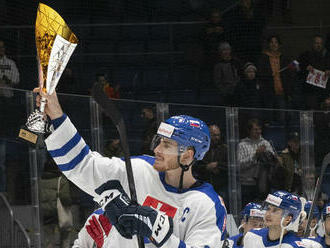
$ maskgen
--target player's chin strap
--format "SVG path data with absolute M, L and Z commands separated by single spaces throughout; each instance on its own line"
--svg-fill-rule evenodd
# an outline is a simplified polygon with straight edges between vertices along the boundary
M 180 166 L 182 170 L 181 171 L 179 186 L 179 192 L 182 192 L 183 186 L 183 182 L 184 172 L 188 171 L 189 167 L 193 165 L 196 161 L 196 159 L 193 160 L 190 164 L 186 165 L 181 164 L 180 162 L 180 158 L 183 152 L 184 151 L 179 151 L 179 153 L 177 157 L 178 163 Z
M 308 236 L 313 236 L 313 232 L 315 235 L 316 236 L 317 236 L 316 231 L 316 230 L 318 226 L 318 222 L 314 227 L 310 227 L 310 235 Z

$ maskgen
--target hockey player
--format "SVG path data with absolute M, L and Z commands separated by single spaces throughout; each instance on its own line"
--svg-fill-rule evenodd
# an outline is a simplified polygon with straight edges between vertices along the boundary
M 321 237 L 319 236 L 315 238 L 311 239 L 304 239 L 304 242 L 308 248 L 317 247 L 330 248 L 330 203 L 327 203 L 323 209 L 322 214 L 322 222 L 325 233 L 324 237 Z
M 312 248 L 320 248 L 322 247 L 320 243 L 320 241 L 316 233 L 317 224 L 319 219 L 320 214 L 318 208 L 315 206 L 312 213 L 312 219 L 310 223 L 308 238 L 304 238 L 304 233 L 308 220 L 307 218 L 301 221 L 301 222 L 298 229 L 297 236 L 301 237 L 302 241 L 305 246 L 305 247 Z M 304 207 L 304 211 L 308 214 L 310 210 L 312 203 L 311 201 L 307 201 Z
M 251 230 L 245 236 L 243 240 L 245 248 L 260 248 L 267 247 L 271 248 L 280 247 L 285 248 L 300 247 L 304 247 L 301 241 L 301 239 L 294 234 L 298 229 L 299 221 L 300 217 L 305 218 L 303 208 L 304 202 L 297 196 L 285 191 L 278 191 L 268 195 L 265 201 L 265 207 L 266 211 L 264 221 L 266 228 Z
M 330 202 L 324 205 L 326 206 L 323 209 L 322 214 L 323 228 L 324 226 L 325 233 L 324 237 L 320 238 L 319 237 L 319 241 L 323 247 L 324 248 L 330 248 Z
M 312 219 L 310 225 L 309 235 L 307 236 L 311 237 L 315 237 L 317 236 L 316 231 L 318 224 L 319 219 L 320 217 L 320 213 L 317 207 L 318 206 L 315 206 L 312 213 Z M 304 233 L 307 223 L 307 218 L 305 218 L 301 223 L 299 226 L 297 235 L 300 237 L 303 237 Z M 309 213 L 312 203 L 311 201 L 307 201 L 305 205 L 304 210 L 307 213 L 305 214 L 309 214 Z
M 103 246 L 104 242 L 104 238 L 108 236 L 112 226 L 108 219 L 103 215 L 104 211 L 100 208 L 93 212 L 88 218 L 84 226 L 80 231 L 78 234 L 78 238 L 74 241 L 72 248 L 96 248 L 94 247 L 100 248 Z M 98 237 L 98 242 L 94 242 L 94 239 L 97 239 Z
M 225 236 L 226 210 L 221 198 L 216 193 L 211 185 L 197 180 L 192 176 L 191 165 L 197 160 L 201 160 L 209 149 L 210 143 L 210 137 L 207 125 L 201 120 L 188 116 L 175 116 L 160 124 L 155 138 L 153 142 L 155 157 L 147 156 L 139 156 L 130 158 L 134 175 L 138 204 L 133 204 L 125 192 L 129 191 L 124 161 L 119 158 L 108 158 L 90 150 L 68 117 L 63 113 L 55 92 L 48 96 L 36 88 L 33 92 L 37 92 L 47 99 L 45 111 L 51 120 L 55 130 L 45 141 L 48 150 L 63 173 L 80 188 L 90 194 L 101 205 L 114 228 L 111 229 L 109 234 L 102 247 L 137 247 L 137 236 L 148 238 L 152 242 L 145 245 L 149 247 L 221 247 Z M 38 96 L 36 105 L 40 105 L 40 97 Z
M 240 248 L 238 247 L 243 247 L 243 239 L 245 234 L 252 229 L 257 228 L 262 228 L 263 226 L 264 210 L 262 210 L 262 206 L 259 204 L 251 202 L 247 204 L 244 208 L 242 212 L 243 218 L 241 227 L 242 227 L 243 231 L 237 235 L 229 238 L 228 241 L 229 244 L 228 247 L 234 247 Z

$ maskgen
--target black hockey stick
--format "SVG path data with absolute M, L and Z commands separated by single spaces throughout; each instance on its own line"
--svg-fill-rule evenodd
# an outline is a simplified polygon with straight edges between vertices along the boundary
M 319 194 L 323 179 L 324 174 L 327 167 L 330 163 L 330 153 L 328 153 L 324 158 L 322 162 L 321 172 L 318 178 L 316 183 L 314 192 L 313 197 L 312 204 L 308 214 L 308 219 L 306 227 L 304 231 L 304 237 L 307 237 L 309 234 L 309 229 L 311 221 L 313 216 L 312 215 L 315 205 L 316 202 Z
M 129 146 L 127 141 L 126 128 L 125 123 L 121 114 L 116 106 L 114 101 L 106 95 L 103 89 L 103 86 L 99 84 L 94 84 L 92 91 L 92 95 L 94 99 L 102 108 L 105 114 L 110 117 L 116 128 L 118 132 L 120 137 L 120 141 L 124 154 L 127 175 L 129 188 L 132 202 L 137 203 L 137 198 L 135 185 L 131 162 L 130 157 Z M 144 248 L 144 242 L 143 238 L 138 236 L 138 242 L 139 248 Z

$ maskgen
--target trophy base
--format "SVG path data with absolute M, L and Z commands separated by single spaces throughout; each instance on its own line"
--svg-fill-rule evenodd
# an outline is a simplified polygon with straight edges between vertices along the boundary
M 45 147 L 44 139 L 46 134 L 34 132 L 30 130 L 25 126 L 22 126 L 19 131 L 18 138 L 19 140 L 29 144 L 30 145 L 38 149 Z

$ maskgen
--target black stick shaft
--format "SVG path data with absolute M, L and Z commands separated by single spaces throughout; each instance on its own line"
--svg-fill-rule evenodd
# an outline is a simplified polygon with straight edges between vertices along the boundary
M 108 98 L 104 91 L 102 85 L 95 85 L 92 90 L 92 95 L 96 102 L 100 105 L 107 116 L 110 117 L 116 128 L 118 132 L 120 137 L 120 141 L 123 151 L 124 151 L 125 165 L 129 188 L 132 202 L 137 203 L 137 197 L 135 185 L 130 156 L 129 146 L 127 141 L 126 128 L 124 120 L 121 114 L 116 106 L 114 101 L 112 99 Z M 144 248 L 144 241 L 143 237 L 138 236 L 138 244 L 139 248 Z

